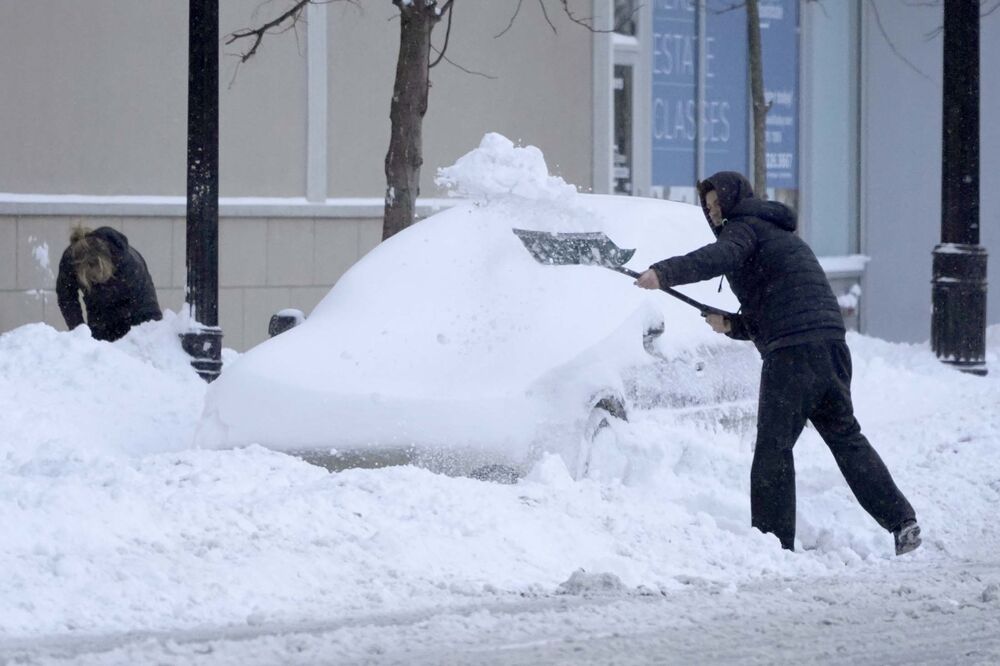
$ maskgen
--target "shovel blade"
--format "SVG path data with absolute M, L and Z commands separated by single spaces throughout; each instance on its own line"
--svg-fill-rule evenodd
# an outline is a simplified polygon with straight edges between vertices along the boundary
M 621 249 L 602 232 L 571 233 L 567 232 L 548 232 L 519 229 L 514 228 L 513 233 L 518 236 L 529 252 L 539 263 L 550 265 L 595 265 L 615 269 L 627 263 L 635 253 L 635 249 Z

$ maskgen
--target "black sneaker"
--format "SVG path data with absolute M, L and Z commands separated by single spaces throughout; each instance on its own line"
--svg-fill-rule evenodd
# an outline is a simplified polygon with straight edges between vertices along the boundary
M 897 529 L 893 531 L 895 546 L 895 551 L 897 556 L 905 554 L 914 550 L 921 545 L 920 528 L 914 519 L 906 522 Z

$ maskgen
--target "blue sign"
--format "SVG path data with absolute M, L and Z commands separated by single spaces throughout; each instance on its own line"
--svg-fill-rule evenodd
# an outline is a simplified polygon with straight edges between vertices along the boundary
M 702 176 L 723 170 L 749 171 L 750 125 L 746 16 L 745 6 L 730 0 L 705 0 L 706 41 L 703 104 L 698 104 L 698 0 L 655 0 L 653 11 L 652 142 L 652 185 L 664 188 L 664 194 L 693 188 L 699 176 L 696 172 L 696 142 L 702 142 L 705 161 Z M 766 137 L 769 186 L 780 188 L 797 188 L 797 144 L 798 0 L 760 0 L 762 50 L 766 99 L 771 101 Z
M 673 186 L 694 186 L 696 179 L 695 169 L 697 41 L 697 0 L 655 0 L 653 12 L 652 151 L 652 185 L 666 188 Z
M 798 88 L 799 55 L 798 42 L 798 0 L 761 0 L 759 4 L 765 100 L 771 105 L 766 117 L 766 149 L 767 181 L 769 187 L 785 189 L 797 189 L 798 151 L 798 115 L 799 111 Z
M 747 83 L 746 56 L 746 15 L 743 6 L 734 8 L 729 0 L 708 0 L 704 16 L 706 21 L 705 66 L 703 103 L 699 104 L 697 91 L 698 73 L 698 0 L 656 0 L 653 13 L 653 108 L 652 175 L 653 185 L 663 187 L 666 195 L 670 197 L 670 188 L 693 188 L 698 178 L 696 171 L 696 142 L 700 141 L 704 148 L 703 176 L 721 170 L 746 170 L 748 162 Z

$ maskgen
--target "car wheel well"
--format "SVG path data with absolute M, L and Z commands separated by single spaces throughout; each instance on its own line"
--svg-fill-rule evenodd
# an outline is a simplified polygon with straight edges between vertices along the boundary
M 615 476 L 622 478 L 627 474 L 628 462 L 619 450 L 619 429 L 616 425 L 627 421 L 627 412 L 624 401 L 621 397 L 615 394 L 605 394 L 593 401 L 580 444 L 580 451 L 578 457 L 576 478 L 603 478 Z
M 600 397 L 593 405 L 592 410 L 602 409 L 612 416 L 627 422 L 627 411 L 622 398 L 613 394 Z

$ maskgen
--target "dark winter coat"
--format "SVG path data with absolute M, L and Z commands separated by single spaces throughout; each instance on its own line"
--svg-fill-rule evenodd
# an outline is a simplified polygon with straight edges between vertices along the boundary
M 663 287 L 692 283 L 725 275 L 741 305 L 740 313 L 731 317 L 730 338 L 752 340 L 763 355 L 776 349 L 819 340 L 845 339 L 845 329 L 841 312 L 826 276 L 813 252 L 804 241 L 795 235 L 796 217 L 791 209 L 780 203 L 761 200 L 753 196 L 751 185 L 742 175 L 734 172 L 721 172 L 701 182 L 699 188 L 704 208 L 704 196 L 711 188 L 716 191 L 725 222 L 721 227 L 712 227 L 718 240 L 683 256 L 674 257 L 652 265 Z
M 87 322 L 95 339 L 113 341 L 123 337 L 132 326 L 151 320 L 160 320 L 162 316 L 153 282 L 143 258 L 138 251 L 131 247 L 123 234 L 109 227 L 100 227 L 91 233 L 107 242 L 115 269 L 112 277 L 104 283 L 92 285 L 90 292 L 83 291 L 83 298 L 87 313 Z M 68 247 L 60 261 L 56 289 L 59 306 L 68 328 L 73 329 L 85 322 L 78 299 L 79 284 Z

